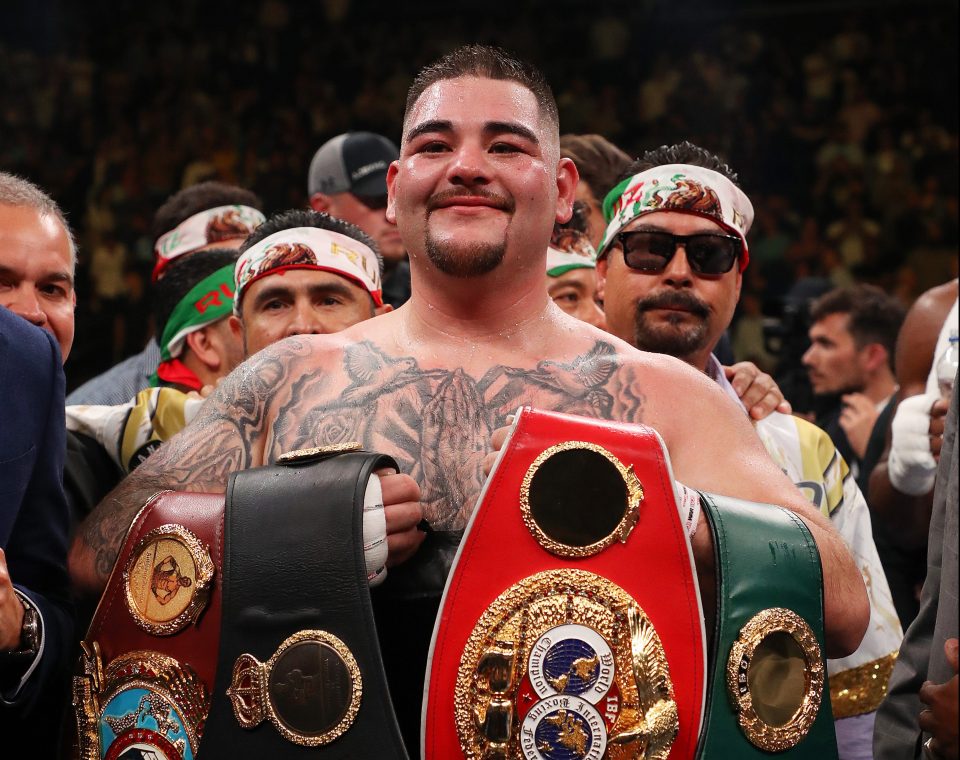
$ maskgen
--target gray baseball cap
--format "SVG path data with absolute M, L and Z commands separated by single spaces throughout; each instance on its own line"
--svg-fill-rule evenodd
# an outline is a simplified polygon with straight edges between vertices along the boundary
M 316 151 L 310 165 L 308 179 L 308 195 L 316 193 L 331 194 L 349 192 L 359 196 L 374 197 L 387 195 L 386 176 L 388 165 L 399 157 L 399 150 L 393 142 L 380 135 L 368 132 L 352 132 L 339 135 L 328 141 Z

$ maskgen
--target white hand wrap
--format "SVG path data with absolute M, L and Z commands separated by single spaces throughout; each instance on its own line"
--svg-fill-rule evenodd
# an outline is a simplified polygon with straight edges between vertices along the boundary
M 681 521 L 691 541 L 697 529 L 701 510 L 700 498 L 700 494 L 696 491 L 683 485 L 679 481 L 675 481 L 676 491 L 676 499 Z
M 370 475 L 365 492 L 363 511 L 363 530 L 364 556 L 368 580 L 371 587 L 379 585 L 385 580 L 387 572 L 385 565 L 388 551 L 386 525 L 381 484 L 378 475 Z
M 892 425 L 892 442 L 888 462 L 888 474 L 891 484 L 902 493 L 913 496 L 919 496 L 932 490 L 937 468 L 937 464 L 931 452 L 929 434 L 931 406 L 939 399 L 939 395 L 927 393 L 906 398 L 898 406 Z

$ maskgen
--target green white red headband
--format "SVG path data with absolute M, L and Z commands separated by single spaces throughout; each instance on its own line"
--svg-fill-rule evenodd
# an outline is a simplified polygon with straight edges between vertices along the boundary
M 750 200 L 734 183 L 718 172 L 702 167 L 683 164 L 669 164 L 655 167 L 624 180 L 608 193 L 603 204 L 603 212 L 608 225 L 598 251 L 598 258 L 605 256 L 618 232 L 638 217 L 657 211 L 667 211 L 694 214 L 711 219 L 728 231 L 741 239 L 742 245 L 739 267 L 741 273 L 748 264 L 749 254 L 746 236 L 753 221 L 754 213 Z
M 562 228 L 555 231 L 548 246 L 546 264 L 548 277 L 557 277 L 571 270 L 584 268 L 595 269 L 596 252 L 586 235 L 577 230 L 566 228 Z
M 371 248 L 354 238 L 329 230 L 312 227 L 300 227 L 282 230 L 261 240 L 242 254 L 236 264 L 234 312 L 239 316 L 243 296 L 249 286 L 261 277 L 277 274 L 289 269 L 308 269 L 332 272 L 351 280 L 368 292 L 377 306 L 382 306 L 381 271 L 380 260 Z
M 231 312 L 233 303 L 233 265 L 229 264 L 212 273 L 193 286 L 176 305 L 167 320 L 160 338 L 161 361 L 165 362 L 178 357 L 182 352 L 187 335 L 228 316 Z
M 164 234 L 156 241 L 155 248 L 156 260 L 152 279 L 156 281 L 171 261 L 178 257 L 212 244 L 227 240 L 246 237 L 258 226 L 265 221 L 265 217 L 259 210 L 243 205 L 226 205 L 205 210 L 188 218 L 172 230 Z

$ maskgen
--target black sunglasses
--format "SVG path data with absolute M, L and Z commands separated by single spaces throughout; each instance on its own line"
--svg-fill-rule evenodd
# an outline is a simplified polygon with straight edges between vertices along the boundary
M 660 231 L 620 231 L 615 237 L 622 249 L 626 265 L 635 270 L 655 274 L 663 271 L 675 254 L 678 246 L 683 245 L 691 270 L 698 275 L 720 275 L 729 272 L 742 251 L 742 243 L 739 237 L 707 233 L 682 236 Z

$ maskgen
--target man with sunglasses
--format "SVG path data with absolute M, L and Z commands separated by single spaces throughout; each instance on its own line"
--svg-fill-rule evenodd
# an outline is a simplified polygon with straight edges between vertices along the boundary
M 733 317 L 749 255 L 746 238 L 753 216 L 752 204 L 736 183 L 736 174 L 716 156 L 688 142 L 649 151 L 625 171 L 626 178 L 608 194 L 603 207 L 610 221 L 600 249 L 597 266 L 609 331 L 639 348 L 675 356 L 714 379 L 734 402 L 737 396 L 712 352 Z M 863 643 L 851 656 L 828 661 L 832 702 L 841 760 L 872 758 L 872 730 L 875 711 L 883 697 L 902 633 L 873 538 L 868 507 L 849 469 L 825 432 L 801 419 L 776 412 L 753 424 L 769 454 L 822 514 L 829 517 L 848 546 L 864 578 L 871 604 L 871 623 Z
M 311 208 L 355 225 L 375 241 L 383 257 L 383 298 L 386 303 L 398 308 L 410 297 L 410 271 L 405 248 L 396 225 L 386 218 L 387 195 L 386 176 L 388 166 L 400 156 L 396 145 L 386 137 L 368 132 L 349 132 L 334 137 L 318 149 L 311 161 L 308 178 L 309 204 Z

